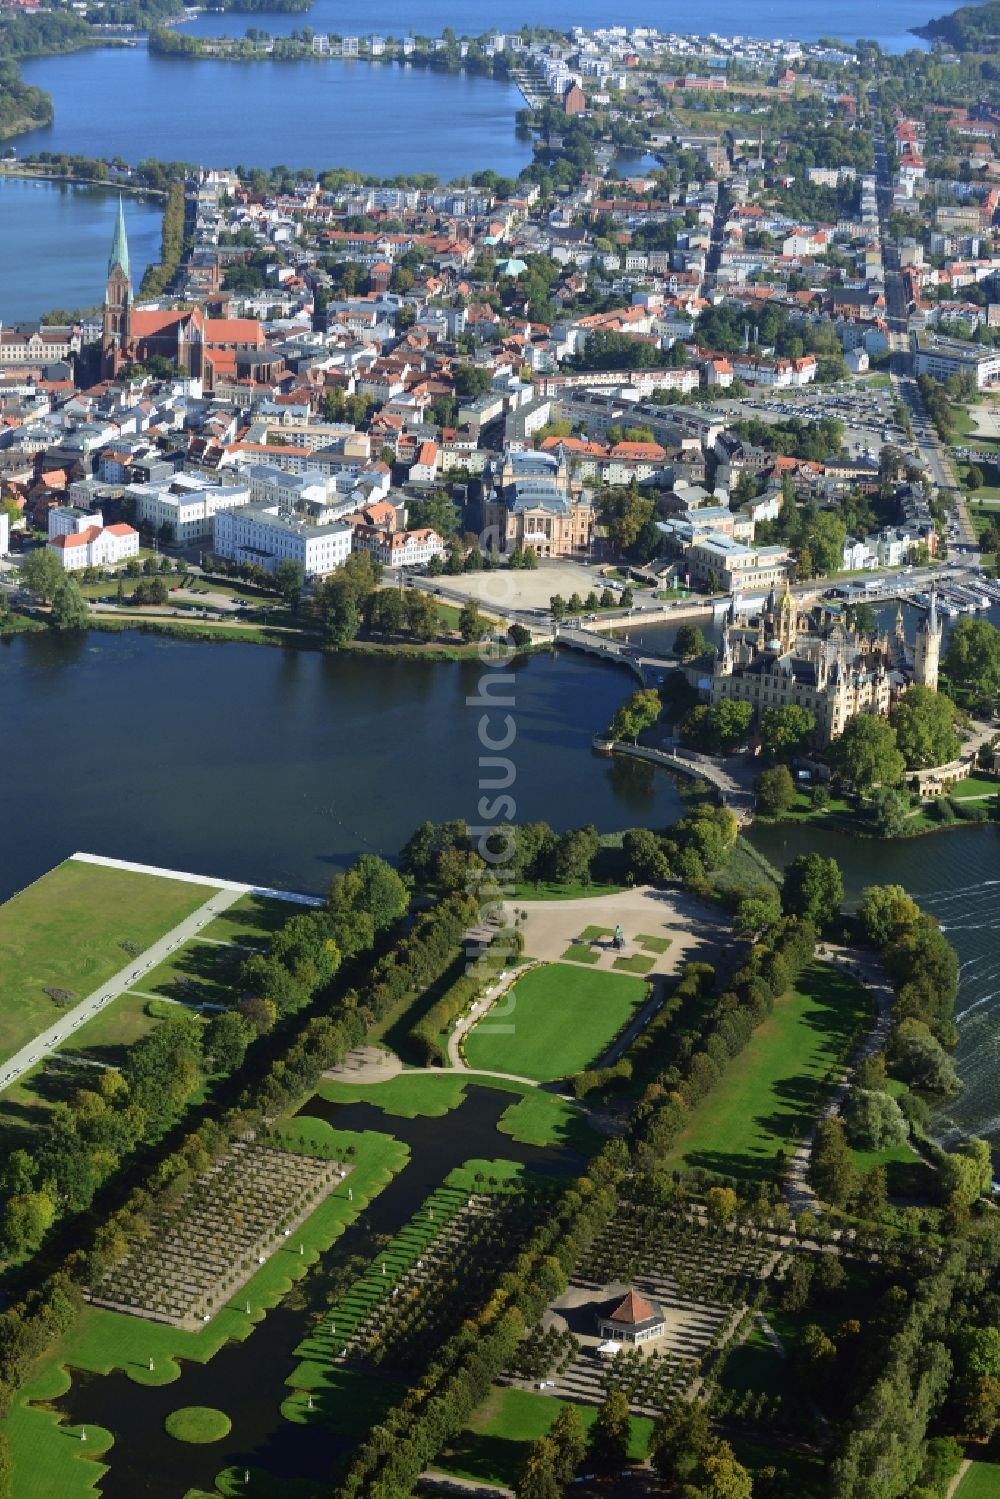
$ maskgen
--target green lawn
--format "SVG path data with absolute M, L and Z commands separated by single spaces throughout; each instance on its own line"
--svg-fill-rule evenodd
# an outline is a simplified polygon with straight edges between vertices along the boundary
M 747 1340 L 732 1351 L 726 1360 L 721 1377 L 721 1383 L 725 1389 L 741 1392 L 750 1391 L 774 1395 L 786 1393 L 787 1360 L 780 1356 L 756 1322 Z
M 647 985 L 639 978 L 551 963 L 531 970 L 516 982 L 503 1003 L 504 1018 L 493 1020 L 488 1014 L 465 1039 L 465 1053 L 468 1066 L 506 1072 L 547 1082 L 574 1073 L 592 1064 L 642 1005 L 647 995 Z
M 561 961 L 575 963 L 596 964 L 601 954 L 584 942 L 573 942 L 562 955 Z
M 838 1061 L 856 1028 L 871 1023 L 871 1007 L 867 993 L 843 973 L 827 964 L 814 963 L 802 974 L 797 988 L 782 998 L 754 1034 L 748 1046 L 730 1064 L 719 1084 L 698 1104 L 663 1164 L 696 1166 L 742 1179 L 774 1176 L 780 1151 L 790 1154 L 815 1115 L 825 1074 Z
M 559 884 L 554 882 L 522 883 L 514 884 L 513 896 L 514 900 L 537 901 L 587 899 L 610 895 L 620 894 L 627 887 L 617 884 L 598 883 L 582 884 Z
M 1000 1463 L 977 1461 L 973 1462 L 956 1490 L 955 1499 L 996 1499 L 1000 1491 Z
M 104 1053 L 101 1059 L 119 1066 L 124 1058 L 105 1055 L 108 1051 L 117 1052 L 122 1051 L 147 1035 L 157 1026 L 159 1020 L 148 1013 L 149 1002 L 134 994 L 125 993 L 75 1032 L 66 1049 L 76 1053 Z
M 434 1468 L 457 1476 L 495 1484 L 514 1485 L 525 1458 L 528 1444 L 549 1432 L 564 1402 L 553 1397 L 510 1388 L 497 1388 L 471 1417 L 468 1426 L 448 1446 Z M 653 1426 L 651 1419 L 632 1416 L 629 1458 L 640 1462 L 646 1455 Z M 585 1428 L 589 1429 L 597 1417 L 597 1406 L 581 1405 L 579 1409 Z
M 634 939 L 645 951 L 660 955 L 664 954 L 670 946 L 673 939 L 646 935 L 639 935 Z
M 572 1102 L 530 1085 L 442 1070 L 438 1072 L 404 1073 L 387 1082 L 368 1086 L 323 1082 L 317 1090 L 322 1097 L 336 1103 L 366 1102 L 398 1117 L 440 1117 L 460 1105 L 468 1086 L 492 1087 L 499 1091 L 522 1095 L 500 1116 L 498 1131 L 524 1144 L 565 1144 L 586 1154 L 592 1153 L 599 1141 L 587 1122 L 584 1110 Z
M 595 925 L 590 925 L 586 927 L 577 940 L 581 942 L 593 942 L 614 936 L 614 929 Z
M 856 1169 L 866 1174 L 879 1167 L 885 1168 L 889 1197 L 923 1197 L 933 1192 L 934 1184 L 934 1170 L 914 1152 L 907 1143 L 879 1150 L 851 1149 L 851 1156 Z
M 960 800 L 996 795 L 1000 789 L 1000 780 L 994 777 L 971 775 L 965 779 L 956 783 L 949 792 L 950 797 Z
M 128 964 L 130 956 L 120 944 L 128 942 L 143 950 L 208 900 L 213 892 L 209 887 L 69 860 L 0 907 L 0 1057 L 8 1056 L 57 1019 L 61 1011 L 45 991 L 46 986 L 69 990 L 80 1001 Z
M 613 968 L 621 972 L 642 975 L 648 974 L 655 964 L 655 958 L 645 954 L 634 954 L 627 956 L 619 956 L 613 960 Z
M 240 968 L 248 955 L 242 948 L 204 942 L 198 938 L 185 943 L 148 974 L 141 976 L 135 986 L 136 993 L 157 995 L 191 1004 L 208 1003 L 226 1005 L 233 1003 L 239 983 Z
M 244 946 L 266 947 L 274 933 L 300 908 L 289 902 L 271 899 L 248 893 L 240 898 L 203 928 L 201 935 L 205 938 L 231 942 Z

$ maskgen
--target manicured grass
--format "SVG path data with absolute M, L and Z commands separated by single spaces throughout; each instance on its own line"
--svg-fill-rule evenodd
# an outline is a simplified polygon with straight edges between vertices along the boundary
M 561 956 L 561 961 L 590 964 L 597 963 L 600 953 L 582 942 L 573 942 Z
M 200 1445 L 208 1444 L 223 1439 L 232 1428 L 231 1418 L 222 1411 L 211 1407 L 197 1406 L 181 1407 L 167 1416 L 164 1422 L 164 1429 L 174 1440 Z
M 643 975 L 648 974 L 655 964 L 655 957 L 642 954 L 634 954 L 627 956 L 619 956 L 613 960 L 613 968 L 622 972 Z
M 934 1188 L 934 1170 L 914 1152 L 907 1143 L 877 1151 L 851 1149 L 851 1157 L 856 1169 L 865 1174 L 880 1167 L 885 1168 L 889 1197 L 925 1197 L 932 1193 Z
M 522 1095 L 502 1115 L 498 1124 L 498 1132 L 527 1145 L 565 1144 L 586 1154 L 591 1154 L 599 1141 L 587 1122 L 585 1112 L 575 1104 L 531 1085 L 484 1077 L 470 1077 L 455 1070 L 423 1073 L 404 1073 L 384 1083 L 367 1086 L 323 1082 L 317 1090 L 322 1097 L 337 1103 L 365 1102 L 384 1109 L 387 1114 L 403 1117 L 440 1117 L 461 1104 L 467 1086 L 493 1087 L 499 1091 Z M 296 1124 L 307 1116 L 296 1115 Z
M 663 1164 L 696 1166 L 744 1179 L 775 1176 L 779 1150 L 789 1155 L 808 1128 L 820 1102 L 824 1075 L 840 1058 L 857 1028 L 871 1024 L 871 1005 L 867 993 L 845 974 L 827 964 L 815 963 L 804 971 L 796 988 L 776 1003 L 773 1011 L 757 1029 L 744 1051 L 730 1063 L 721 1082 L 697 1105 Z
M 205 938 L 216 939 L 246 946 L 266 947 L 274 933 L 300 908 L 291 903 L 246 893 L 203 928 L 201 935 Z
M 587 885 L 579 884 L 559 884 L 552 882 L 541 882 L 537 884 L 529 883 L 518 883 L 514 885 L 513 900 L 538 901 L 587 899 L 619 894 L 628 887 L 616 884 L 591 883 Z
M 1000 778 L 970 775 L 969 777 L 956 783 L 948 794 L 952 797 L 959 800 L 992 796 L 1000 792 Z
M 639 935 L 634 940 L 646 951 L 662 956 L 669 948 L 673 939 L 646 935 Z
M 232 1004 L 237 996 L 240 970 L 248 954 L 240 948 L 209 943 L 196 939 L 185 943 L 156 968 L 136 981 L 135 990 L 144 995 L 154 994 L 191 1004 Z
M 750 1391 L 772 1395 L 784 1394 L 786 1390 L 787 1359 L 782 1358 L 766 1337 L 760 1327 L 755 1324 L 751 1333 L 744 1343 L 732 1351 L 726 1360 L 720 1381 L 726 1389 L 741 1392 Z
M 635 978 L 550 963 L 531 970 L 516 982 L 504 1003 L 506 1032 L 485 1017 L 465 1039 L 465 1052 L 468 1065 L 548 1081 L 574 1073 L 593 1063 L 646 999 L 647 985 Z
M 62 1011 L 44 991 L 47 986 L 72 991 L 78 1002 L 129 964 L 129 955 L 120 944 L 127 941 L 142 950 L 206 902 L 213 892 L 207 887 L 69 860 L 0 907 L 0 1057 L 7 1057 L 56 1020 Z
M 824 1458 L 818 1453 L 804 1453 L 782 1445 L 771 1446 L 747 1441 L 737 1436 L 730 1436 L 736 1459 L 754 1476 L 763 1468 L 774 1467 L 788 1471 L 788 1484 L 783 1493 L 796 1499 L 820 1499 L 826 1492 Z
M 150 1033 L 159 1022 L 157 1017 L 149 1013 L 149 1002 L 134 994 L 125 993 L 75 1032 L 66 1048 L 73 1052 L 94 1052 L 123 1051 Z M 103 1060 L 114 1061 L 120 1066 L 122 1057 L 116 1059 L 104 1056 Z M 175 1006 L 169 1006 L 178 1013 L 183 1013 Z
M 558 1416 L 563 1402 L 553 1397 L 515 1389 L 496 1388 L 472 1416 L 466 1429 L 450 1443 L 434 1467 L 439 1470 L 472 1480 L 511 1486 L 516 1482 L 530 1443 L 548 1432 Z M 646 1456 L 653 1427 L 651 1419 L 632 1416 L 629 1458 L 639 1462 Z M 589 1430 L 598 1414 L 597 1406 L 579 1405 L 579 1410 L 585 1428 Z
M 614 933 L 614 929 L 595 925 L 590 925 L 586 927 L 577 940 L 581 942 L 592 942 L 608 938 L 613 937 Z
M 956 1492 L 955 1499 L 996 1499 L 1000 1491 L 1000 1463 L 978 1461 L 974 1461 L 964 1476 Z

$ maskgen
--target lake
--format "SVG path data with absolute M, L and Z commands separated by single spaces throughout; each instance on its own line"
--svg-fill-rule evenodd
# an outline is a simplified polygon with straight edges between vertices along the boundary
M 43 150 L 109 157 L 122 153 L 132 163 L 151 156 L 209 166 L 271 166 L 279 163 L 318 170 L 340 166 L 379 176 L 428 172 L 446 181 L 490 167 L 515 177 L 532 158 L 530 141 L 516 134 L 514 116 L 525 102 L 515 85 L 481 76 L 442 73 L 406 65 L 333 60 L 245 63 L 175 59 L 153 56 L 143 47 L 104 48 L 28 61 L 21 66 L 24 80 L 51 92 L 55 108 L 54 124 L 15 138 L 19 156 Z M 252 22 L 263 28 L 269 17 L 240 17 L 239 35 Z
M 0 899 L 8 896 L 77 849 L 294 889 L 323 892 L 334 872 L 366 848 L 393 857 L 420 821 L 463 817 L 478 823 L 478 709 L 465 706 L 481 677 L 478 665 L 344 657 L 231 644 L 199 645 L 130 633 L 63 638 L 41 633 L 0 641 L 0 733 L 7 765 L 25 768 L 0 783 Z M 681 815 L 682 801 L 672 779 L 646 766 L 594 757 L 589 744 L 635 684 L 617 668 L 564 654 L 533 657 L 513 669 L 517 817 L 566 827 L 593 821 L 602 831 L 642 824 L 664 826 Z
M 79 185 L 0 177 L 0 322 L 6 324 L 36 318 L 43 312 L 59 306 L 70 311 L 99 305 L 103 300 L 107 262 L 119 203 L 116 191 Z M 137 288 L 147 264 L 159 257 L 162 209 L 157 201 L 126 196 L 126 211 L 134 283 Z
M 615 25 L 647 25 L 675 31 L 810 40 L 833 34 L 852 43 L 860 37 L 876 39 L 885 50 L 902 51 L 921 44 L 908 30 L 949 9 L 938 0 L 878 0 L 874 3 L 846 0 L 833 9 L 801 0 L 763 0 L 750 6 L 740 0 L 708 0 L 694 12 L 685 4 L 629 0 L 543 0 L 531 6 L 514 4 L 507 14 L 498 14 L 494 6 L 479 0 L 386 0 L 373 12 L 357 0 L 318 0 L 306 14 L 245 16 L 204 13 L 182 28 L 196 35 L 242 35 L 248 24 L 281 36 L 307 25 L 320 32 L 367 34 L 375 31 L 398 38 L 409 32 L 437 37 L 450 25 L 458 34 L 479 35 L 492 27 L 518 29 L 525 24 L 567 29 L 576 25 L 591 29 Z

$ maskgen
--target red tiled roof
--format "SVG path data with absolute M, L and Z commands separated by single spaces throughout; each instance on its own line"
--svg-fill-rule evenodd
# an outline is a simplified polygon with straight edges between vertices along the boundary
M 653 1305 L 634 1290 L 630 1290 L 626 1296 L 610 1314 L 607 1320 L 626 1325 L 634 1326 L 657 1318 L 657 1313 Z

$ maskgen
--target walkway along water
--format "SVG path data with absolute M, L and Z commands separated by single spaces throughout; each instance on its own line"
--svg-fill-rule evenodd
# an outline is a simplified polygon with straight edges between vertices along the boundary
M 406 1119 L 390 1115 L 369 1104 L 335 1105 L 315 1095 L 298 1112 L 327 1120 L 339 1130 L 382 1132 L 404 1141 L 410 1148 L 409 1162 L 321 1258 L 316 1268 L 254 1330 L 244 1343 L 227 1343 L 208 1364 L 183 1363 L 180 1378 L 165 1386 L 149 1387 L 135 1383 L 120 1371 L 105 1377 L 72 1371 L 72 1388 L 55 1404 L 71 1424 L 102 1425 L 114 1431 L 115 1443 L 104 1459 L 111 1467 L 101 1481 L 102 1499 L 176 1499 L 190 1488 L 213 1491 L 215 1475 L 228 1466 L 263 1469 L 286 1480 L 328 1481 L 335 1464 L 354 1445 L 337 1427 L 337 1420 L 305 1427 L 284 1420 L 279 1407 L 290 1392 L 286 1382 L 298 1363 L 294 1351 L 323 1307 L 327 1273 L 352 1255 L 373 1253 L 372 1236 L 397 1234 L 452 1170 L 470 1159 L 509 1159 L 546 1175 L 581 1171 L 584 1160 L 566 1148 L 526 1146 L 496 1131 L 501 1114 L 519 1097 L 494 1088 L 476 1088 L 471 1080 L 462 1105 L 442 1117 Z M 232 1420 L 232 1430 L 224 1440 L 202 1448 L 175 1441 L 162 1430 L 168 1413 L 189 1404 L 222 1408 Z

